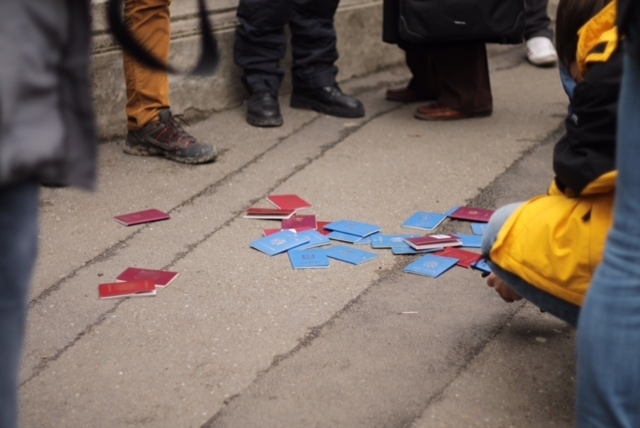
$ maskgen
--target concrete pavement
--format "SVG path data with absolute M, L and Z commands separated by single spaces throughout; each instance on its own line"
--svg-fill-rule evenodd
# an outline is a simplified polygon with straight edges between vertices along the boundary
M 288 108 L 288 97 L 281 97 L 285 126 L 273 130 L 247 126 L 241 108 L 218 113 L 188 129 L 196 136 L 215 143 L 222 153 L 216 163 L 200 166 L 179 165 L 159 158 L 141 158 L 123 154 L 116 140 L 100 146 L 100 182 L 95 194 L 66 189 L 46 189 L 42 194 L 41 252 L 33 284 L 23 371 L 21 420 L 24 427 L 459 427 L 464 426 L 509 427 L 572 426 L 574 352 L 572 329 L 526 304 L 504 304 L 475 271 L 455 268 L 436 280 L 401 272 L 413 257 L 394 256 L 387 250 L 374 250 L 380 257 L 357 267 L 332 261 L 330 269 L 293 271 L 286 256 L 269 257 L 250 248 L 248 244 L 277 223 L 241 218 L 247 206 L 268 206 L 264 196 L 274 193 L 296 193 L 312 203 L 319 220 L 355 219 L 380 225 L 385 233 L 402 233 L 401 223 L 417 210 L 442 211 L 467 202 L 490 208 L 545 192 L 551 178 L 551 147 L 560 134 L 567 103 L 556 69 L 537 69 L 524 62 L 522 47 L 492 47 L 489 55 L 495 108 L 492 117 L 447 123 L 428 123 L 411 118 L 415 105 L 401 105 L 383 100 L 385 88 L 403 84 L 408 76 L 405 68 L 389 69 L 344 83 L 345 91 L 358 94 L 367 107 L 367 117 L 351 121 Z M 97 297 L 97 284 L 111 281 L 128 266 L 175 270 L 181 275 L 155 297 L 100 301 Z M 112 220 L 115 215 L 153 207 L 169 212 L 172 220 L 127 228 Z M 469 224 L 447 221 L 439 231 L 465 231 Z

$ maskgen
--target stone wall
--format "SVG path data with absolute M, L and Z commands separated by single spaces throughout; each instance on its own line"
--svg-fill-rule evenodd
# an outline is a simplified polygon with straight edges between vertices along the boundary
M 232 48 L 236 22 L 235 15 L 238 0 L 207 0 L 207 6 L 219 45 L 221 61 L 217 74 L 207 78 L 171 76 L 171 103 L 173 112 L 185 114 L 186 118 L 197 119 L 218 111 L 239 105 L 246 94 L 240 82 L 241 72 L 233 63 Z M 342 0 L 334 22 L 338 33 L 339 65 L 339 82 L 402 62 L 403 57 L 399 48 L 381 43 L 382 13 L 382 0 Z M 101 138 L 110 139 L 124 135 L 126 122 L 124 110 L 125 90 L 120 51 L 106 31 L 104 15 L 104 0 L 93 0 L 94 37 L 93 42 L 93 71 L 94 95 Z M 196 61 L 199 47 L 196 0 L 175 0 L 171 6 L 172 20 L 171 63 L 184 69 Z M 290 77 L 288 73 L 282 89 L 283 94 L 290 91 Z M 290 62 L 289 54 L 282 66 L 288 71 Z

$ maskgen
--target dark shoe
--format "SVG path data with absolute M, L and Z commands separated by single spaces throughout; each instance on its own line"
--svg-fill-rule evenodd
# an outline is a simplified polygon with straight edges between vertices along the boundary
M 337 85 L 313 89 L 294 89 L 291 96 L 290 105 L 293 108 L 314 110 L 326 114 L 339 117 L 344 117 L 353 118 L 365 116 L 365 111 L 364 107 L 360 101 L 354 97 L 344 94 Z
M 199 164 L 213 161 L 217 155 L 217 151 L 212 145 L 200 143 L 177 123 L 169 108 L 160 113 L 159 120 L 151 122 L 138 131 L 129 131 L 125 141 L 123 151 L 128 154 L 144 156 L 163 156 L 168 159 L 187 164 Z
M 278 100 L 275 94 L 268 91 L 261 91 L 251 94 L 247 102 L 247 112 L 246 119 L 249 124 L 260 127 L 277 127 L 283 125 L 283 119 L 281 115 Z
M 432 100 L 433 98 L 405 87 L 406 88 L 391 89 L 387 89 L 385 97 L 386 99 L 392 101 L 408 103 L 421 101 L 425 101 Z
M 444 121 L 457 120 L 475 117 L 484 117 L 489 116 L 493 113 L 491 110 L 483 112 L 479 112 L 469 113 L 453 109 L 439 103 L 432 104 L 418 107 L 413 116 L 418 119 L 432 121 Z

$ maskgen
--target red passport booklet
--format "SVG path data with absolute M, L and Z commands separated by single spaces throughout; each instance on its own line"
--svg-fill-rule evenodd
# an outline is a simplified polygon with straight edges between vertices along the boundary
M 494 211 L 489 209 L 480 208 L 464 206 L 459 208 L 448 216 L 453 219 L 487 223 Z
M 115 280 L 122 281 L 130 281 L 149 280 L 153 281 L 156 286 L 161 287 L 165 287 L 177 277 L 180 273 L 169 271 L 155 270 L 131 267 L 129 267 L 118 276 Z
M 296 229 L 296 231 L 299 231 L 318 228 L 317 227 L 316 215 L 295 215 L 290 218 L 282 220 L 282 229 Z
M 117 216 L 113 217 L 117 221 L 127 226 L 135 225 L 145 223 L 169 219 L 170 218 L 169 214 L 168 214 L 156 209 L 150 209 L 141 211 Z
M 317 226 L 316 230 L 320 233 L 326 236 L 327 235 L 331 233 L 333 231 L 323 228 L 327 225 L 333 222 L 329 221 L 317 221 Z
M 285 194 L 281 195 L 269 195 L 266 199 L 270 202 L 277 207 L 281 209 L 292 210 L 298 210 L 311 207 L 311 205 L 297 195 L 293 194 Z
M 261 208 L 255 207 L 251 207 L 247 209 L 244 218 L 264 219 L 287 219 L 294 215 L 295 210 L 289 209 L 287 210 L 283 209 Z
M 416 250 L 421 250 L 435 248 L 455 246 L 461 246 L 462 242 L 454 235 L 427 235 L 425 236 L 416 237 L 410 238 L 406 238 L 405 241 L 409 245 Z
M 156 286 L 152 280 L 141 280 L 137 281 L 131 281 L 99 284 L 99 299 L 106 299 L 133 296 L 137 297 L 146 296 L 151 296 L 156 295 Z
M 436 253 L 432 253 L 439 256 L 449 257 L 453 258 L 458 259 L 457 265 L 467 268 L 469 268 L 476 262 L 481 259 L 482 255 L 467 250 L 456 248 L 450 247 Z

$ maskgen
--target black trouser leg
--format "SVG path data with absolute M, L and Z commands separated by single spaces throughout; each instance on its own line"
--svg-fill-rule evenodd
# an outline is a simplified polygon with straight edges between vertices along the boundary
M 553 33 L 550 27 L 551 23 L 547 10 L 548 0 L 526 0 L 525 5 L 525 30 L 524 35 L 526 40 L 539 36 L 551 39 L 553 38 Z

